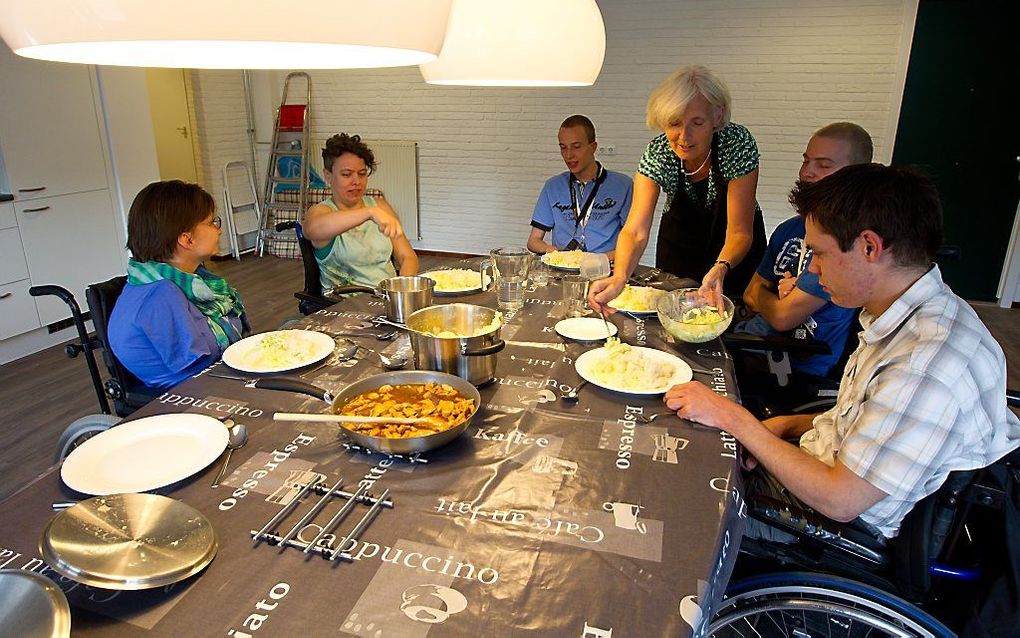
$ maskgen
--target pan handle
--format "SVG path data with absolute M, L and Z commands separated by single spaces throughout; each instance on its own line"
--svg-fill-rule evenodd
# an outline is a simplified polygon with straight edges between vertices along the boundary
M 474 350 L 469 351 L 466 344 L 462 344 L 461 351 L 461 355 L 466 356 L 484 356 L 498 353 L 504 349 L 506 345 L 506 342 L 502 340 L 498 340 L 498 341 L 489 346 Z
M 309 395 L 320 399 L 329 404 L 333 404 L 333 396 L 329 391 L 295 378 L 285 377 L 268 377 L 256 380 L 253 387 L 257 388 L 271 390 L 286 391 Z

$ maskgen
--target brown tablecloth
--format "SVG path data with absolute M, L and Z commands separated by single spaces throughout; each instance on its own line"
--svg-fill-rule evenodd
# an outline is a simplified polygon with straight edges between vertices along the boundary
M 558 284 L 528 290 L 524 309 L 508 317 L 501 335 L 508 345 L 499 355 L 496 381 L 480 389 L 484 404 L 468 431 L 453 444 L 429 453 L 425 464 L 345 450 L 332 424 L 273 422 L 273 411 L 325 410 L 324 403 L 306 396 L 245 387 L 242 383 L 201 374 L 168 391 L 130 418 L 183 411 L 232 417 L 248 426 L 250 442 L 232 455 L 231 471 L 218 489 L 209 488 L 218 464 L 161 492 L 195 506 L 213 523 L 220 545 L 217 557 L 205 571 L 175 586 L 144 592 L 115 592 L 90 588 L 60 577 L 38 559 L 37 541 L 55 500 L 81 496 L 62 485 L 57 467 L 0 504 L 0 568 L 35 569 L 61 584 L 73 608 L 73 632 L 82 635 L 271 635 L 446 636 L 568 635 L 579 636 L 691 635 L 719 601 L 735 560 L 743 523 L 734 441 L 724 434 L 670 417 L 636 425 L 632 415 L 665 411 L 660 398 L 625 395 L 586 385 L 575 405 L 557 399 L 560 391 L 577 384 L 573 360 L 594 345 L 563 341 L 552 329 L 563 312 Z M 322 475 L 327 486 L 342 477 L 345 490 L 368 484 L 373 495 L 389 489 L 394 508 L 383 510 L 349 548 L 356 560 L 330 563 L 296 549 L 252 544 L 251 532 L 260 528 L 313 472 Z M 699 346 L 672 342 L 654 318 L 617 315 L 611 317 L 625 342 L 667 350 L 716 375 L 694 375 L 721 393 L 736 393 L 731 363 L 718 340 Z M 385 312 L 380 301 L 360 295 L 287 326 L 343 330 Z M 373 356 L 304 373 L 305 379 L 333 390 L 381 370 Z M 355 340 L 389 354 L 411 351 L 406 335 L 388 343 L 362 337 Z M 286 531 L 318 498 L 311 495 L 279 526 Z M 490 292 L 446 300 L 494 305 Z M 366 509 L 361 504 L 336 532 L 342 537 Z M 320 526 L 342 503 L 336 499 L 313 520 Z M 308 541 L 320 528 L 313 523 L 299 534 Z M 213 370 L 231 372 L 219 363 Z

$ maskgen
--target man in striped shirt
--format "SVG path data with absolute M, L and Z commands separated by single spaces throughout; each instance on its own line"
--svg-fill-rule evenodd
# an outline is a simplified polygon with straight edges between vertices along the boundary
M 985 467 L 1020 445 L 1020 420 L 1006 407 L 1004 354 L 971 307 L 948 288 L 932 260 L 942 238 L 942 213 L 938 193 L 930 180 L 913 171 L 873 164 L 846 167 L 817 183 L 799 185 L 791 194 L 791 202 L 806 219 L 806 242 L 813 255 L 810 267 L 834 302 L 845 307 L 862 307 L 860 344 L 845 368 L 835 407 L 822 414 L 783 416 L 759 422 L 747 411 L 697 382 L 675 386 L 665 396 L 666 403 L 682 417 L 725 430 L 739 440 L 749 454 L 747 492 L 764 492 L 842 522 L 851 522 L 881 538 L 894 538 L 904 517 L 917 502 L 937 490 L 951 471 Z M 781 540 L 762 528 L 749 523 L 748 535 Z M 786 442 L 797 437 L 799 446 Z

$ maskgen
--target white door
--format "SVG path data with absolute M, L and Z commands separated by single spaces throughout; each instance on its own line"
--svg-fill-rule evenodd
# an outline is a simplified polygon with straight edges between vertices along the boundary
M 123 273 L 122 256 L 125 248 L 120 245 L 109 190 L 102 190 L 15 203 L 16 214 L 32 283 L 36 285 L 53 284 L 63 286 L 73 293 L 81 306 L 85 305 L 85 289 L 87 285 L 105 280 Z M 42 325 L 46 325 L 68 317 L 70 313 L 65 304 L 54 297 L 38 297 L 36 301 Z
M 4 84 L 0 94 L 0 145 L 11 189 L 18 200 L 108 188 L 108 184 L 99 124 L 93 96 L 92 66 L 39 61 L 18 57 L 0 43 L 0 80 Z

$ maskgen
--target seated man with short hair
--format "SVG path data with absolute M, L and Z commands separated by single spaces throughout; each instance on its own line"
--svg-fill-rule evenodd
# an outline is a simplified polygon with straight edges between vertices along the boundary
M 724 430 L 735 437 L 750 455 L 745 466 L 761 465 L 747 477 L 747 495 L 762 491 L 835 520 L 850 523 L 885 539 L 896 536 L 904 516 L 921 500 L 938 489 L 951 471 L 985 467 L 1020 445 L 1020 420 L 1006 407 L 1004 354 L 972 308 L 946 285 L 932 260 L 942 239 L 942 209 L 937 190 L 927 178 L 910 170 L 871 164 L 848 166 L 815 184 L 798 184 L 790 200 L 806 220 L 806 242 L 813 255 L 810 267 L 834 302 L 845 307 L 861 307 L 862 341 L 846 366 L 834 408 L 821 414 L 784 416 L 759 422 L 747 410 L 696 381 L 672 387 L 665 397 L 666 405 L 681 417 Z M 747 530 L 748 536 L 783 541 L 774 529 L 751 520 Z M 783 440 L 799 436 L 799 447 Z
M 801 358 L 793 357 L 791 363 L 794 370 L 808 375 L 825 376 L 838 361 L 844 350 L 856 310 L 836 305 L 818 283 L 818 276 L 808 271 L 811 256 L 804 246 L 805 224 L 803 216 L 797 215 L 779 225 L 772 234 L 765 255 L 742 296 L 746 307 L 758 315 L 736 327 L 736 331 L 760 335 L 780 334 L 803 328 L 807 336 L 826 343 L 830 349 L 830 354 L 811 355 Z M 861 126 L 848 122 L 836 122 L 823 127 L 813 134 L 803 154 L 803 161 L 798 175 L 800 183 L 813 183 L 849 165 L 871 162 L 873 153 L 872 138 Z
M 543 254 L 560 250 L 580 250 L 613 254 L 616 240 L 629 212 L 632 196 L 632 179 L 624 174 L 608 170 L 594 159 L 597 145 L 594 126 L 589 118 L 582 115 L 572 115 L 563 121 L 558 132 L 559 149 L 568 170 L 547 180 L 535 205 L 527 247 L 535 253 Z M 545 242 L 545 235 L 552 230 L 551 242 Z

